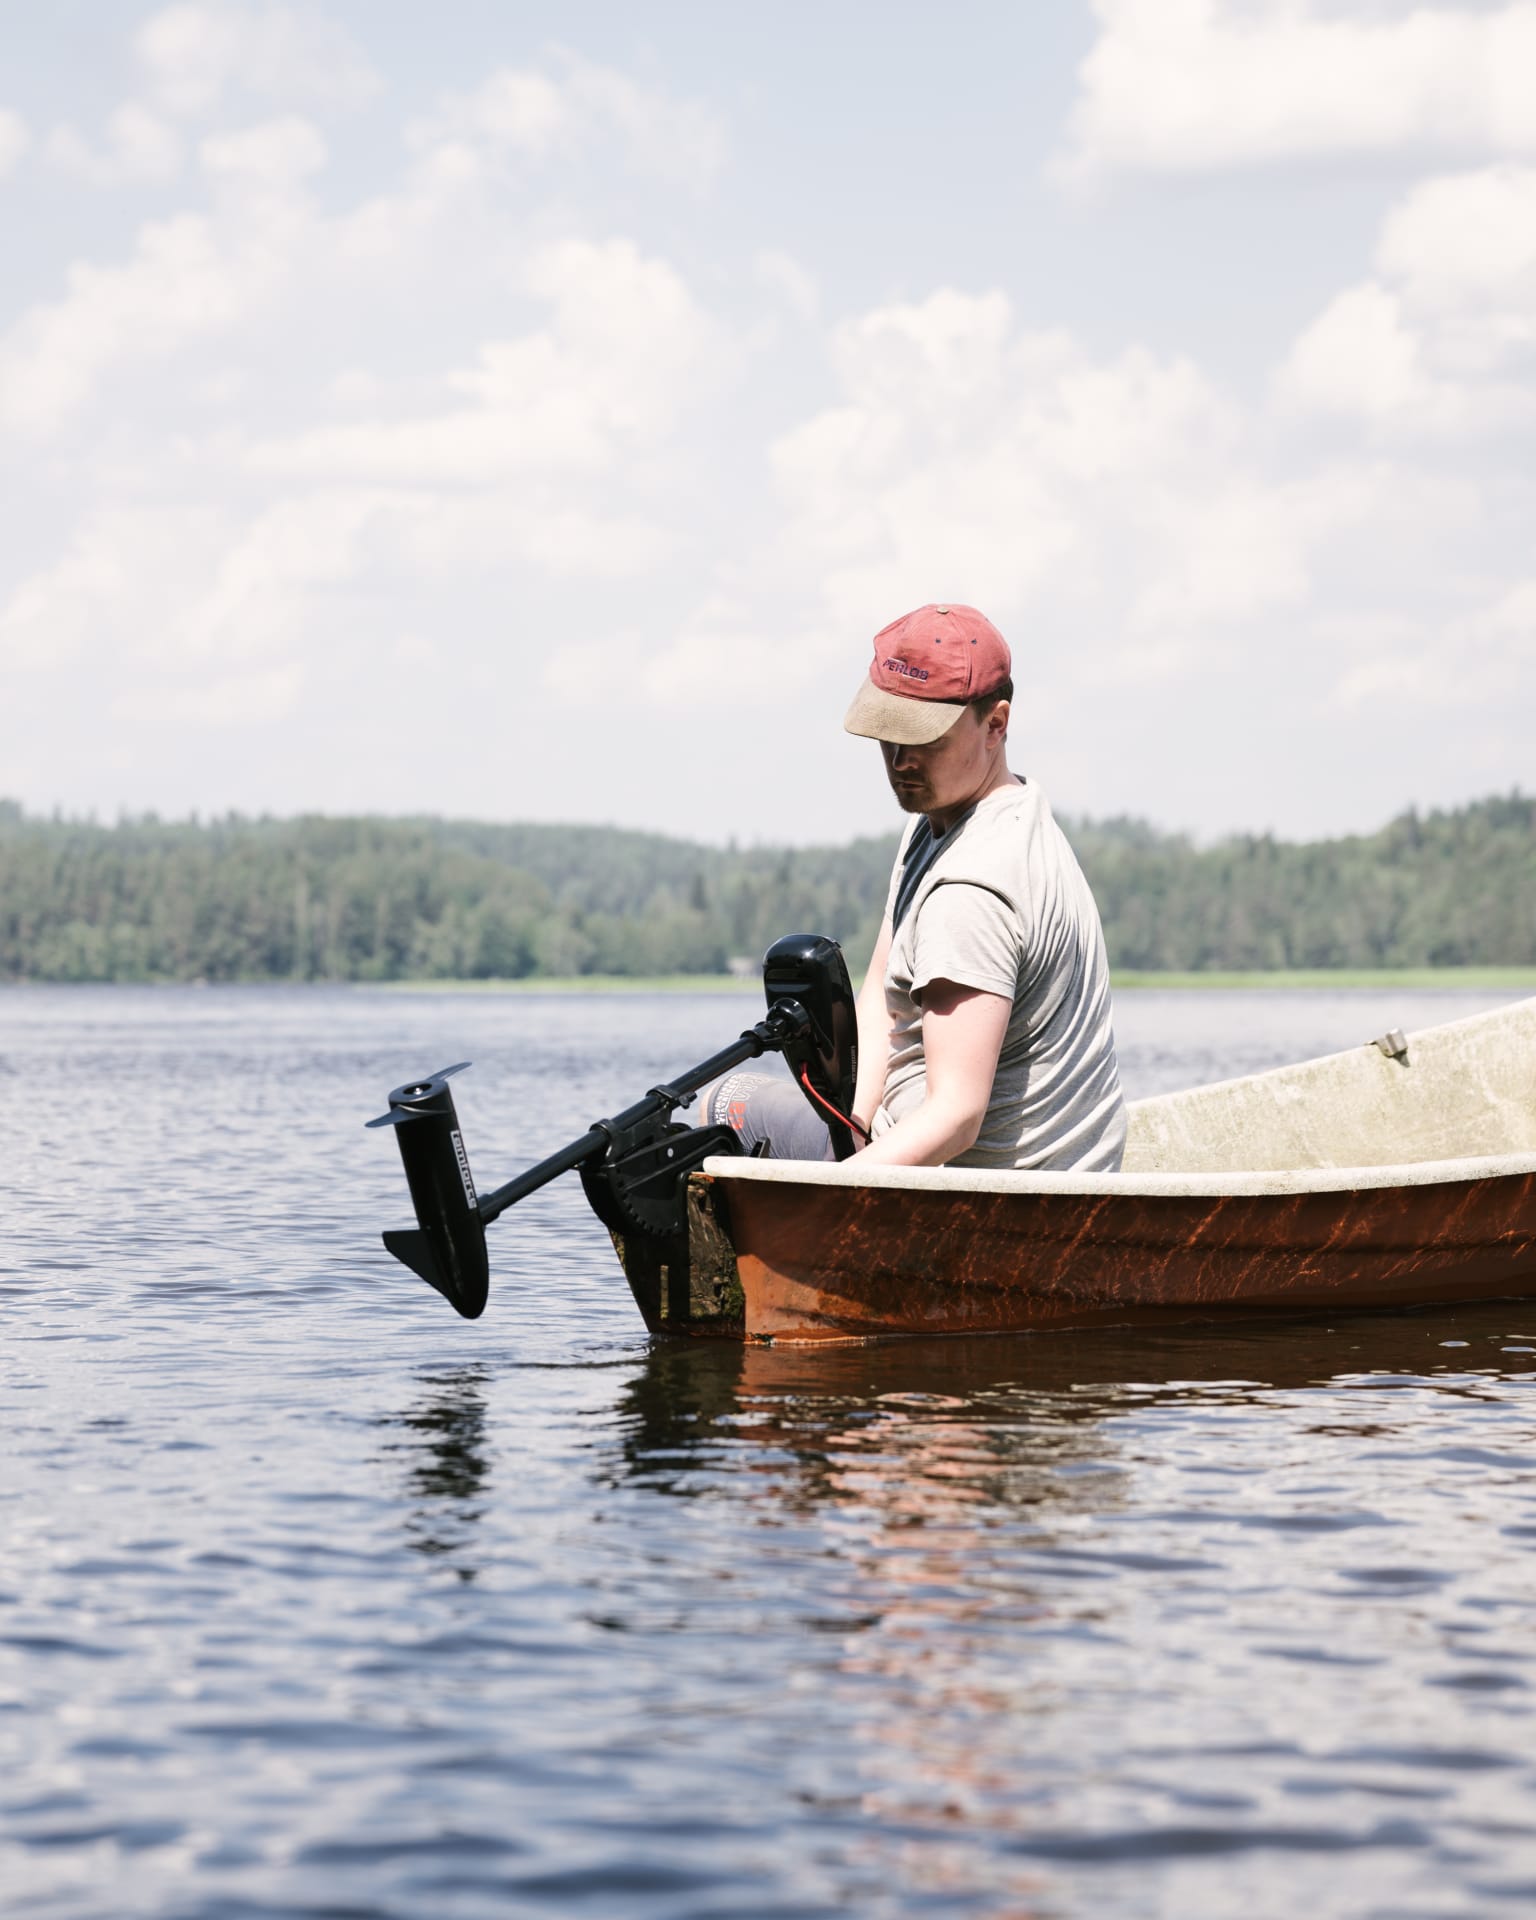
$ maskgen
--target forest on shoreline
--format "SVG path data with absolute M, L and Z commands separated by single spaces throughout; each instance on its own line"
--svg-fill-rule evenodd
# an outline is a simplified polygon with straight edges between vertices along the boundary
M 173 822 L 133 817 L 114 824 L 27 815 L 14 801 L 0 801 L 0 981 L 422 981 L 721 974 L 748 966 L 784 931 L 829 932 L 861 967 L 877 932 L 896 836 L 861 839 L 840 847 L 723 849 L 621 828 L 372 817 L 229 818 Z M 1112 965 L 1121 970 L 1181 973 L 1536 965 L 1536 800 L 1517 793 L 1429 814 L 1406 813 L 1375 834 L 1304 843 L 1243 834 L 1205 846 L 1134 820 L 1063 822 L 1100 904 Z

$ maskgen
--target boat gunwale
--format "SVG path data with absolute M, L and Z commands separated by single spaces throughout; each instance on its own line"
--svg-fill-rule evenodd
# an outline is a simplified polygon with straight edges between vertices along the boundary
M 1208 1198 L 1335 1193 L 1443 1185 L 1536 1175 L 1536 1149 L 1516 1153 L 1368 1166 L 1204 1172 L 1053 1172 L 1033 1170 L 945 1167 L 858 1167 L 856 1161 L 824 1162 L 713 1156 L 703 1161 L 697 1173 L 709 1178 L 801 1186 L 956 1194 L 988 1193 L 1043 1196 Z

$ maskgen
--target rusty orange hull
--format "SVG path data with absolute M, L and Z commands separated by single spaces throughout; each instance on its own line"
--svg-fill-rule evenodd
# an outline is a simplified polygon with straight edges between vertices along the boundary
M 989 1187 L 932 1173 L 898 1184 L 853 1181 L 841 1170 L 713 1161 L 691 1181 L 690 1239 L 648 1288 L 626 1258 L 636 1296 L 653 1330 L 800 1343 L 1006 1331 L 1155 1319 L 1185 1321 L 1264 1311 L 1340 1311 L 1536 1295 L 1536 1164 L 1460 1162 L 1416 1170 L 1400 1185 L 1378 1171 L 1326 1176 L 1304 1190 L 1282 1190 L 1278 1175 L 1205 1182 L 1227 1191 L 1188 1191 L 1194 1181 L 1005 1177 Z

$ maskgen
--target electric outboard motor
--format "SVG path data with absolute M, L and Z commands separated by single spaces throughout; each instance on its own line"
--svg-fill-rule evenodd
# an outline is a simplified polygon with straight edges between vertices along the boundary
M 856 1072 L 856 1020 L 851 984 L 837 943 L 821 936 L 795 935 L 777 941 L 764 958 L 767 1015 L 731 1044 L 612 1117 L 595 1122 L 586 1133 L 489 1193 L 477 1196 L 447 1079 L 469 1063 L 461 1063 L 391 1092 L 388 1111 L 367 1125 L 394 1126 L 419 1226 L 414 1230 L 384 1232 L 386 1248 L 447 1298 L 463 1317 L 477 1318 L 486 1306 L 489 1273 L 484 1228 L 510 1207 L 567 1171 L 579 1170 L 591 1206 L 615 1234 L 641 1234 L 665 1241 L 686 1235 L 686 1177 L 712 1155 L 741 1153 L 740 1138 L 727 1126 L 686 1127 L 671 1118 L 700 1088 L 749 1059 L 780 1051 L 829 1129 L 838 1159 L 856 1151 L 849 1119 Z
M 489 1273 L 484 1226 L 448 1080 L 470 1064 L 465 1062 L 443 1069 L 424 1080 L 403 1085 L 390 1093 L 388 1111 L 366 1125 L 395 1127 L 419 1229 L 385 1231 L 382 1238 L 389 1251 L 440 1292 L 465 1318 L 479 1317 L 487 1302 Z
M 824 936 L 792 935 L 777 940 L 764 957 L 764 989 L 770 1016 L 781 1003 L 792 1000 L 804 1011 L 809 1023 L 787 1039 L 781 1051 L 815 1111 L 828 1124 L 836 1159 L 848 1159 L 858 1147 L 850 1125 L 857 1072 L 857 1030 L 855 997 L 839 944 Z

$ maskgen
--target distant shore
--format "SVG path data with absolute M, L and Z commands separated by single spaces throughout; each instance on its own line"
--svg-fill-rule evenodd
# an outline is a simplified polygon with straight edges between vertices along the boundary
M 1450 967 L 1446 968 L 1175 972 L 1125 971 L 1111 974 L 1115 991 L 1166 990 L 1325 990 L 1397 988 L 1536 992 L 1536 967 Z M 364 983 L 374 990 L 401 993 L 581 994 L 682 993 L 759 994 L 762 986 L 756 978 L 725 975 L 672 975 L 650 976 L 590 975 L 583 976 L 494 980 L 434 980 Z
M 591 974 L 487 979 L 424 978 L 387 981 L 295 980 L 278 977 L 223 981 L 52 981 L 44 979 L 0 981 L 0 991 L 61 986 L 99 989 L 113 984 L 151 990 L 176 986 L 207 990 L 316 987 L 401 995 L 574 995 L 703 994 L 736 997 L 760 997 L 761 981 L 754 975 L 703 974 L 631 975 Z M 1129 970 L 1111 972 L 1112 986 L 1116 992 L 1167 991 L 1267 991 L 1414 990 L 1485 991 L 1536 994 L 1536 966 L 1469 966 L 1438 968 L 1167 971 Z
M 214 981 L 495 982 L 478 990 L 532 992 L 733 992 L 730 975 L 757 978 L 757 957 L 787 929 L 811 929 L 835 939 L 858 965 L 872 952 L 886 907 L 895 834 L 835 846 L 729 849 L 614 828 L 358 816 L 101 824 L 32 816 L 0 798 L 0 978 L 90 982 Z M 1297 844 L 1244 834 L 1203 847 L 1135 820 L 1074 821 L 1069 835 L 1097 903 L 1106 945 L 1125 990 L 1381 986 L 1536 988 L 1536 796 L 1490 796 L 1447 813 L 1404 814 L 1376 834 Z

